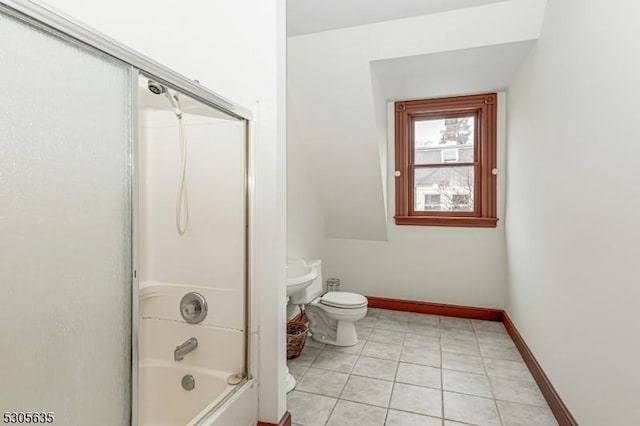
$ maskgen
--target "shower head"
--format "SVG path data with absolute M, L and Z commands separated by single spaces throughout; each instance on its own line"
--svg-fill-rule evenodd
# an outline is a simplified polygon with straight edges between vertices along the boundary
M 179 104 L 178 93 L 172 93 L 163 85 L 159 83 L 152 80 L 148 80 L 148 89 L 153 93 L 157 95 L 164 94 L 173 109 L 176 115 L 180 120 L 182 117 L 182 112 Z
M 152 80 L 148 80 L 148 89 L 153 93 L 158 95 L 161 94 L 165 93 L 167 90 L 165 86 Z

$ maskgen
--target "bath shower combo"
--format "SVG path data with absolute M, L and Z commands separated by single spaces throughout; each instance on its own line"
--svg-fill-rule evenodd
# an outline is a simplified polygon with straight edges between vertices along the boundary
M 249 272 L 253 269 L 248 257 L 252 231 L 249 142 L 252 112 L 223 98 L 195 81 L 38 2 L 27 0 L 0 0 L 0 51 L 3 57 L 0 79 L 9 83 L 3 86 L 2 130 L 0 134 L 0 235 L 0 279 L 10 292 L 0 329 L 0 340 L 13 339 L 15 352 L 0 351 L 1 364 L 15 366 L 3 372 L 0 402 L 11 409 L 42 408 L 55 413 L 55 423 L 81 425 L 100 423 L 109 425 L 222 426 L 227 425 L 256 426 L 258 413 L 258 388 L 253 378 L 251 321 Z M 68 350 L 75 347 L 71 366 Z M 48 66 L 43 71 L 43 51 Z

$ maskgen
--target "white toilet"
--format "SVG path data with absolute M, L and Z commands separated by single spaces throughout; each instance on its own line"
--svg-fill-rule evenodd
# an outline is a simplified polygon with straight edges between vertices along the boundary
M 355 327 L 355 322 L 365 317 L 368 303 L 366 297 L 359 294 L 347 292 L 330 292 L 323 294 L 323 283 L 320 260 L 305 261 L 307 266 L 317 270 L 317 276 L 310 285 L 291 296 L 291 303 L 299 305 L 305 305 L 305 310 L 309 323 L 309 327 L 313 339 L 322 343 L 338 346 L 352 346 L 358 343 Z

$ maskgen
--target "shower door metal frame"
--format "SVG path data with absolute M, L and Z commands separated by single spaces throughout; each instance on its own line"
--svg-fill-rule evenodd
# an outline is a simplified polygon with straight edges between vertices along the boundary
M 84 45 L 102 52 L 134 67 L 148 75 L 156 81 L 173 87 L 185 94 L 207 105 L 240 119 L 251 120 L 252 115 L 251 111 L 219 95 L 196 82 L 111 38 L 89 27 L 45 4 L 36 1 L 24 0 L 0 0 L 0 5 L 6 6 L 6 12 L 24 21 L 24 17 L 30 18 L 32 23 L 36 22 L 57 32 L 72 38 Z
M 129 169 L 131 174 L 130 178 L 131 186 L 131 222 L 132 284 L 131 293 L 132 297 L 131 306 L 131 415 L 130 426 L 138 426 L 139 412 L 139 276 L 138 272 L 139 268 L 139 180 L 138 173 L 139 167 L 138 163 L 139 153 L 139 70 L 132 68 L 130 75 L 130 106 L 131 110 L 130 121 L 130 132 L 132 140 L 129 158 L 130 162 Z
M 245 320 L 245 368 L 243 381 L 236 386 L 239 390 L 251 376 L 250 366 L 252 318 L 251 289 L 250 281 L 251 223 L 253 223 L 253 213 L 250 207 L 252 174 L 251 169 L 252 160 L 250 131 L 253 117 L 251 111 L 220 96 L 200 84 L 62 13 L 47 5 L 36 1 L 24 0 L 0 0 L 0 12 L 51 34 L 64 40 L 76 43 L 92 51 L 105 54 L 129 66 L 131 92 L 129 101 L 131 149 L 129 158 L 131 209 L 130 213 L 132 242 L 131 313 L 131 425 L 136 426 L 138 422 L 138 293 L 138 239 L 139 235 L 138 222 L 138 102 L 139 76 L 143 75 L 186 95 L 208 106 L 225 113 L 245 123 L 244 141 L 245 157 L 244 171 L 245 191 L 245 269 L 244 297 Z M 232 392 L 197 423 L 202 423 L 214 413 L 216 408 L 228 400 L 236 392 Z

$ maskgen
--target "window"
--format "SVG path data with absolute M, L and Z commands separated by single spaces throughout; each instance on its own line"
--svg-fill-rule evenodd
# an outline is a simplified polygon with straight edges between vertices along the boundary
M 479 95 L 423 100 L 396 102 L 395 142 L 396 170 L 396 225 L 464 226 L 471 227 L 496 227 L 496 207 L 496 93 Z
M 436 193 L 431 193 L 433 194 L 425 194 L 424 203 L 424 210 L 440 210 L 441 206 L 440 207 L 441 201 L 441 195 Z
M 456 149 L 442 149 L 441 152 L 441 162 L 458 162 L 459 159 L 458 154 L 458 150 Z

